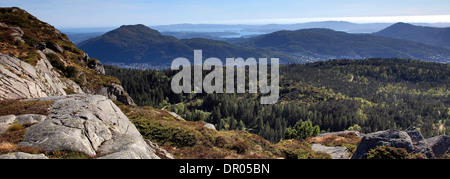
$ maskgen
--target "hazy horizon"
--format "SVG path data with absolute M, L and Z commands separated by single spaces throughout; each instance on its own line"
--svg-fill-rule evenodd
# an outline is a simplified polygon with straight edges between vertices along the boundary
M 362 2 L 355 0 L 344 0 L 338 1 L 327 0 L 305 1 L 281 0 L 276 2 L 268 0 L 254 0 L 242 1 L 234 0 L 226 1 L 212 0 L 208 1 L 196 0 L 175 0 L 171 1 L 153 0 L 149 1 L 143 0 L 133 0 L 129 1 L 115 0 L 106 1 L 98 0 L 74 0 L 60 1 L 50 0 L 34 1 L 30 0 L 12 1 L 0 0 L 0 7 L 19 7 L 33 14 L 40 19 L 53 25 L 58 28 L 84 28 L 115 27 L 126 24 L 143 24 L 149 26 L 180 24 L 186 23 L 193 24 L 247 24 L 251 25 L 274 24 L 290 24 L 321 21 L 346 21 L 354 23 L 393 23 L 397 22 L 416 23 L 450 23 L 450 1 L 442 0 L 399 0 L 395 1 L 381 0 L 371 0 Z

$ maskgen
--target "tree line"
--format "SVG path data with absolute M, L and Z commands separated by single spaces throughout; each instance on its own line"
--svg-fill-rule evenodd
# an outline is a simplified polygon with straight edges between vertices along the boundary
M 164 107 L 179 114 L 187 120 L 195 121 L 200 120 L 214 124 L 218 130 L 245 130 L 258 134 L 272 142 L 276 142 L 285 138 L 286 130 L 293 127 L 300 121 L 310 121 L 313 125 L 317 125 L 321 131 L 341 131 L 356 127 L 360 132 L 367 133 L 391 128 L 400 129 L 405 129 L 412 126 L 419 128 L 424 136 L 428 137 L 448 133 L 446 129 L 450 128 L 450 92 L 448 84 L 450 84 L 450 69 L 448 64 L 443 64 L 401 59 L 370 59 L 366 60 L 335 60 L 306 64 L 292 64 L 280 66 L 280 99 L 276 105 L 260 105 L 261 94 L 193 94 L 176 94 L 171 91 L 170 86 L 171 77 L 178 71 L 166 70 L 141 70 L 123 69 L 110 66 L 106 67 L 107 74 L 119 78 L 123 86 L 138 105 L 160 108 Z

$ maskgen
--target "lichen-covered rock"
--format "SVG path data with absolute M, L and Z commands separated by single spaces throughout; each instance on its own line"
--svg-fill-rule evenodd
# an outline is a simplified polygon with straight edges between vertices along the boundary
M 16 152 L 12 153 L 9 153 L 0 155 L 0 159 L 49 159 L 43 154 L 32 154 L 21 152 Z
M 41 148 L 48 151 L 63 150 L 84 152 L 89 155 L 94 156 L 99 154 L 104 155 L 103 158 L 158 158 L 155 153 L 145 142 L 136 128 L 113 102 L 105 96 L 84 94 L 76 94 L 74 95 L 39 98 L 39 100 L 54 101 L 50 109 L 50 115 L 43 121 L 30 127 L 27 132 L 23 141 L 19 143 L 19 146 L 31 146 Z

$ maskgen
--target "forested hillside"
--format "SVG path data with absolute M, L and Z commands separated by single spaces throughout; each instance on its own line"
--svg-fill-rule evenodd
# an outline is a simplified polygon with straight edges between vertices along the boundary
M 334 59 L 353 59 L 376 58 L 397 58 L 418 59 L 437 62 L 446 62 L 450 53 L 448 49 L 427 45 L 411 41 L 384 37 L 367 34 L 353 34 L 326 29 L 303 29 L 301 30 L 291 31 L 285 30 L 272 33 L 251 38 L 247 41 L 240 43 L 242 46 L 257 48 L 262 48 L 281 52 L 305 59 L 319 59 L 323 60 Z
M 196 121 L 201 120 L 212 123 L 219 130 L 244 130 L 258 134 L 273 142 L 283 139 L 286 129 L 293 126 L 300 120 L 305 121 L 310 120 L 313 125 L 318 125 L 322 131 L 340 131 L 348 129 L 358 130 L 365 133 L 388 129 L 388 128 L 405 129 L 412 126 L 419 128 L 423 135 L 427 137 L 448 133 L 446 129 L 450 128 L 450 64 L 444 64 L 402 59 L 371 59 L 367 60 L 336 60 L 307 64 L 293 64 L 280 66 L 280 99 L 276 105 L 260 105 L 259 94 L 174 94 L 170 89 L 170 79 L 177 71 L 134 70 L 106 67 L 107 74 L 115 76 L 121 80 L 123 86 L 132 97 L 138 105 L 145 105 L 172 110 L 188 120 Z
M 393 38 L 407 40 L 435 46 L 447 48 L 450 48 L 450 28 L 441 28 L 421 26 L 416 26 L 411 24 L 403 23 L 397 23 L 393 25 L 373 34 L 374 35 Z
M 291 56 L 265 49 L 257 49 L 246 47 L 242 47 L 222 41 L 196 38 L 181 40 L 171 36 L 163 35 L 159 32 L 143 25 L 124 25 L 101 36 L 87 40 L 78 44 L 79 48 L 87 52 L 92 56 L 102 60 L 104 62 L 127 63 L 148 63 L 154 66 L 168 67 L 174 58 L 185 57 L 193 60 L 194 50 L 203 48 L 204 58 L 216 57 L 224 61 L 227 58 L 236 58 L 238 57 L 247 58 L 251 57 L 268 58 L 276 57 L 281 58 L 284 63 L 293 62 L 299 62 Z

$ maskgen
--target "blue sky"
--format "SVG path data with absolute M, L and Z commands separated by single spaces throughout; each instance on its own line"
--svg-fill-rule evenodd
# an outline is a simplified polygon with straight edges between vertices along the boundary
M 370 22 L 450 22 L 450 0 L 444 0 L 316 0 L 309 1 L 299 0 L 191 0 L 63 0 L 0 0 L 0 7 L 9 7 L 13 6 L 23 8 L 40 19 L 58 27 L 101 27 L 116 26 L 127 24 L 164 25 L 168 24 L 189 23 L 237 24 L 297 23 L 313 21 L 336 20 L 341 20 L 359 23 Z

